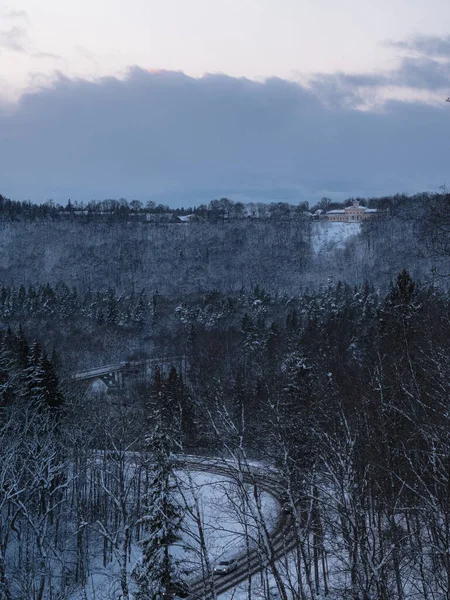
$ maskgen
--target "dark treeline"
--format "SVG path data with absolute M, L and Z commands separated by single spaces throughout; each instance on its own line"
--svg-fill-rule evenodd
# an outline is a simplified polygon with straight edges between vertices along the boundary
M 126 221 L 137 216 L 154 216 L 156 220 L 176 222 L 177 217 L 189 215 L 195 220 L 204 220 L 215 222 L 237 220 L 250 217 L 277 220 L 282 219 L 302 218 L 319 210 L 325 211 L 350 206 L 353 200 L 359 200 L 362 205 L 384 211 L 388 210 L 395 212 L 418 202 L 433 202 L 447 193 L 445 189 L 443 193 L 422 193 L 411 196 L 404 194 L 374 198 L 350 198 L 341 202 L 325 197 L 311 206 L 305 201 L 295 204 L 287 202 L 277 202 L 267 203 L 257 202 L 243 203 L 224 198 L 211 200 L 208 204 L 191 207 L 172 208 L 167 205 L 157 204 L 151 200 L 145 203 L 138 200 L 128 201 L 124 198 L 117 199 L 93 200 L 87 203 L 69 200 L 65 205 L 56 203 L 50 200 L 42 204 L 36 204 L 29 201 L 20 201 L 12 200 L 0 195 L 0 218 L 15 220 L 55 219 L 77 217 L 81 219 L 106 218 L 111 222 L 118 221 Z

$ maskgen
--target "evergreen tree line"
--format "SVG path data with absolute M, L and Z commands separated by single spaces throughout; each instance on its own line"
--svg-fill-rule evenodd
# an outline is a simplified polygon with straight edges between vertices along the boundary
M 57 370 L 58 358 L 54 350 L 50 357 L 37 341 L 30 344 L 20 325 L 16 334 L 9 328 L 3 333 L 0 329 L 0 408 L 5 409 L 17 402 L 32 406 L 57 408 L 63 403 L 63 395 L 60 388 Z
M 112 288 L 102 292 L 98 291 L 94 293 L 88 290 L 84 293 L 79 293 L 76 286 L 70 288 L 64 283 L 60 283 L 53 286 L 48 283 L 44 285 L 21 285 L 17 287 L 5 285 L 0 285 L 0 319 L 5 323 L 48 316 L 66 322 L 71 319 L 74 323 L 81 318 L 92 321 L 98 325 L 106 324 L 123 326 L 136 324 L 140 324 L 151 315 L 151 308 L 156 306 L 157 296 L 149 300 L 144 290 L 138 294 L 132 293 L 120 296 Z

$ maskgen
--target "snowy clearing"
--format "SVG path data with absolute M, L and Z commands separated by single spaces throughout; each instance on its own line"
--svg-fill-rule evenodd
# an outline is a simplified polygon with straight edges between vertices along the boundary
M 212 561 L 233 556 L 245 550 L 245 526 L 249 535 L 252 535 L 252 521 L 248 517 L 246 525 L 237 495 L 236 485 L 227 477 L 203 472 L 194 472 L 191 477 L 196 491 L 200 491 L 200 505 L 205 526 L 205 533 L 209 555 Z M 187 546 L 193 545 L 192 549 L 185 551 L 184 559 L 188 566 L 193 568 L 198 567 L 198 549 L 195 545 L 196 525 L 192 518 L 186 521 L 187 529 L 183 542 Z M 278 515 L 277 504 L 276 500 L 267 493 L 262 493 L 261 496 L 264 513 L 269 523 L 274 524 Z M 184 558 L 181 552 L 178 557 Z M 186 483 L 188 478 L 184 475 Z M 178 551 L 184 552 L 179 547 Z
M 361 223 L 331 222 L 318 222 L 313 224 L 311 241 L 313 250 L 315 254 L 332 251 L 339 248 L 344 248 L 349 239 L 359 234 L 361 230 Z

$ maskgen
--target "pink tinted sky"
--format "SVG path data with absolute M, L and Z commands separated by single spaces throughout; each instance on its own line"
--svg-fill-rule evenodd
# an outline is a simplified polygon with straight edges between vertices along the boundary
M 152 69 L 180 70 L 195 77 L 211 72 L 262 79 L 272 76 L 301 81 L 310 74 L 335 72 L 362 73 L 394 69 L 403 54 L 402 50 L 385 42 L 404 40 L 419 35 L 442 37 L 446 35 L 450 21 L 450 2 L 445 0 L 263 0 L 79 0 L 70 3 L 59 0 L 11 0 L 7 3 L 0 2 L 0 78 L 3 96 L 15 100 L 25 88 L 35 88 L 50 83 L 57 71 L 71 77 L 94 78 L 106 75 L 121 75 L 130 64 Z

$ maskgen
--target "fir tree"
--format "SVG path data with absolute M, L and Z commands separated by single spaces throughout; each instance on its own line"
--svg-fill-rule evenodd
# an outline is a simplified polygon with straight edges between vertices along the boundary
M 156 291 L 152 298 L 152 322 L 154 325 L 158 323 L 159 317 L 159 310 L 158 303 L 159 293 Z
M 45 352 L 41 355 L 40 364 L 42 375 L 43 399 L 49 407 L 55 408 L 62 404 L 62 395 L 59 386 L 59 382 L 54 363 L 47 356 Z
M 30 349 L 28 342 L 21 324 L 19 326 L 18 332 L 15 338 L 14 346 L 16 362 L 18 369 L 24 370 L 28 367 L 29 361 L 28 363 Z
M 41 288 L 40 292 L 41 298 L 41 304 L 44 312 L 49 313 L 53 313 L 55 309 L 56 299 L 54 291 L 48 282 L 45 287 Z
M 144 324 L 148 303 L 147 298 L 144 290 L 143 289 L 139 296 L 138 301 L 135 307 L 134 306 L 133 314 L 132 318 L 134 322 L 140 325 Z
M 154 468 L 153 477 L 145 503 L 146 507 L 146 515 L 140 520 L 146 533 L 140 544 L 142 548 L 142 559 L 132 571 L 138 587 L 134 600 L 161 600 L 168 595 L 172 596 L 183 591 L 185 587 L 183 581 L 184 574 L 177 559 L 172 556 L 169 548 L 180 541 L 180 530 L 183 518 L 183 512 L 175 497 L 176 487 L 174 480 L 174 474 L 175 464 L 173 451 L 175 443 L 173 437 L 163 430 L 161 412 L 156 417 L 156 425 L 148 441 L 149 447 L 154 459 Z
M 167 431 L 171 431 L 179 438 L 181 426 L 181 393 L 180 386 L 176 369 L 172 365 L 167 380 L 164 385 L 163 394 L 163 404 L 161 407 L 161 414 L 163 421 L 163 425 Z
M 42 405 L 44 401 L 44 395 L 43 372 L 41 364 L 42 356 L 42 350 L 39 343 L 35 342 L 31 348 L 28 359 L 28 365 L 24 372 L 22 392 L 22 396 L 33 405 L 38 406 Z
M 111 287 L 108 291 L 106 307 L 106 320 L 108 324 L 115 325 L 118 321 L 118 313 L 119 315 L 118 306 L 118 302 L 116 298 L 115 292 Z

